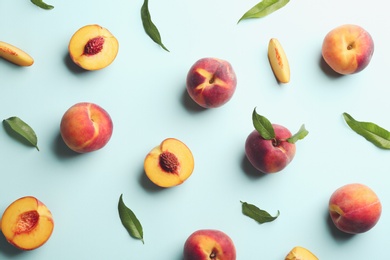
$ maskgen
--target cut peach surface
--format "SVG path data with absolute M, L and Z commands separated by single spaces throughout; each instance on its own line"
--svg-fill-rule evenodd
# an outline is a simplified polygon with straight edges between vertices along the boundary
M 30 196 L 26 196 L 15 201 L 7 207 L 3 214 L 0 224 L 0 229 L 9 243 L 22 250 L 31 250 L 42 246 L 50 237 L 53 231 L 54 223 L 51 212 L 49 210 L 44 204 L 34 197 Z
M 184 143 L 177 139 L 173 138 L 164 139 L 161 144 L 152 149 L 147 155 L 144 162 L 144 169 L 147 176 L 152 182 L 161 187 L 170 187 L 178 185 L 182 183 L 191 176 L 194 168 L 194 158 L 192 153 L 188 147 Z
M 83 26 L 73 34 L 69 43 L 68 48 L 70 56 L 74 63 L 87 70 L 98 70 L 106 67 L 112 63 L 116 57 L 119 49 L 119 44 L 116 38 L 112 35 L 110 31 L 96 24 Z

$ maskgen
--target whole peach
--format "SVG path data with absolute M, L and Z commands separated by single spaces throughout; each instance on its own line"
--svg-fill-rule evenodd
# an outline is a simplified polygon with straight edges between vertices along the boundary
M 204 229 L 193 232 L 187 239 L 184 245 L 184 260 L 236 260 L 236 251 L 235 246 L 231 238 L 225 233 L 221 231 L 212 229 Z
M 324 38 L 322 48 L 322 55 L 326 63 L 337 73 L 345 75 L 359 72 L 368 66 L 373 55 L 374 49 L 374 43 L 370 34 L 360 26 L 351 24 L 345 24 L 330 31 Z
M 60 123 L 60 133 L 66 145 L 75 152 L 82 153 L 91 152 L 103 148 L 111 138 L 113 130 L 113 123 L 109 114 L 101 107 L 99 105 L 87 102 L 82 102 L 74 105 L 65 112 Z
M 329 213 L 332 220 L 336 227 L 340 230 L 347 233 L 354 234 L 362 233 L 367 231 L 374 227 L 378 221 L 380 217 L 382 209 L 381 203 L 374 191 L 365 185 L 357 183 L 351 183 L 343 186 L 337 189 L 331 196 L 329 202 Z
M 264 173 L 274 173 L 280 171 L 286 167 L 293 159 L 295 155 L 296 149 L 296 145 L 287 141 L 292 135 L 290 131 L 286 128 L 280 125 L 272 124 L 275 132 L 275 138 L 268 140 L 264 139 L 257 130 L 253 130 L 249 135 L 246 140 L 245 145 L 245 150 L 246 156 L 251 164 L 258 170 Z
M 236 75 L 230 63 L 224 60 L 216 58 L 204 58 L 197 61 L 190 69 L 187 75 L 186 85 L 188 94 L 197 104 L 205 108 L 214 108 L 219 107 L 228 102 L 232 97 L 236 89 L 237 81 Z

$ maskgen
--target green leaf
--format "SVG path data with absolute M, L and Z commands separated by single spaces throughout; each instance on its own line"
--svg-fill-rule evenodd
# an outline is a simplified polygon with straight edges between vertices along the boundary
M 144 244 L 143 235 L 143 230 L 141 225 L 139 221 L 133 212 L 133 211 L 128 208 L 124 203 L 122 198 L 124 194 L 121 194 L 118 205 L 118 209 L 120 218 L 123 225 L 129 233 L 133 238 L 140 239 Z
M 275 132 L 273 127 L 271 123 L 268 119 L 261 115 L 257 114 L 256 109 L 257 108 L 255 108 L 252 114 L 252 118 L 253 124 L 255 128 L 264 139 L 269 140 L 275 138 Z
M 11 117 L 3 120 L 3 124 L 19 137 L 20 137 L 25 141 L 36 148 L 39 152 L 39 149 L 37 145 L 37 138 L 36 134 L 32 128 L 26 123 L 24 121 L 17 117 Z
M 362 136 L 367 140 L 374 144 L 376 146 L 383 149 L 390 149 L 390 132 L 383 128 L 373 123 L 369 122 L 361 122 L 357 121 L 351 116 L 347 113 L 343 113 L 343 116 L 346 122 L 350 127 L 353 130 L 358 134 Z
M 309 132 L 306 130 L 304 125 L 302 125 L 298 132 L 286 140 L 290 143 L 295 143 L 299 140 L 301 140 L 305 138 L 308 134 Z
M 165 50 L 169 52 L 169 51 L 164 45 L 162 42 L 160 34 L 157 28 L 153 22 L 152 21 L 148 6 L 148 0 L 144 0 L 144 2 L 141 8 L 141 17 L 144 29 L 147 34 L 154 42 L 158 44 Z
M 261 18 L 266 16 L 272 13 L 286 5 L 289 1 L 290 0 L 264 0 L 257 4 L 249 10 L 239 19 L 238 23 L 242 20 L 246 19 L 255 18 Z
M 242 206 L 242 213 L 247 216 L 253 219 L 260 224 L 266 223 L 267 222 L 271 222 L 275 220 L 280 214 L 280 212 L 278 211 L 276 216 L 272 216 L 267 212 L 264 210 L 259 209 L 258 207 L 252 204 L 246 203 L 248 202 L 242 202 L 241 200 Z
M 43 9 L 50 10 L 54 8 L 54 6 L 47 4 L 41 0 L 31 0 L 32 3 L 39 7 Z

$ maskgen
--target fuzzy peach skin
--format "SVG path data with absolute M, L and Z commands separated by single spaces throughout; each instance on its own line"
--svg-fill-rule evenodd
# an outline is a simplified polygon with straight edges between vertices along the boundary
M 108 112 L 101 107 L 99 105 L 87 102 L 82 102 L 74 105 L 65 112 L 60 123 L 60 133 L 66 145 L 75 152 L 84 153 L 95 151 L 104 147 L 111 138 L 113 130 L 113 123 Z
M 222 106 L 231 99 L 236 89 L 237 81 L 236 75 L 230 63 L 224 60 L 216 58 L 203 58 L 194 63 L 187 74 L 186 86 L 189 96 L 199 105 L 205 108 L 214 108 Z
M 6 239 L 9 243 L 22 250 L 33 250 L 45 244 L 51 236 L 54 228 L 54 223 L 52 215 L 49 209 L 40 201 L 34 197 L 30 196 L 26 196 L 15 201 L 6 208 L 0 221 L 0 228 Z
M 337 73 L 345 75 L 359 72 L 366 68 L 370 62 L 374 51 L 374 43 L 370 34 L 360 26 L 351 24 L 347 24 L 335 28 L 328 33 L 323 40 L 322 51 L 322 55 L 326 63 Z
M 245 150 L 246 156 L 250 163 L 258 170 L 264 173 L 273 173 L 278 172 L 284 169 L 293 159 L 295 155 L 296 149 L 296 145 L 292 143 L 285 141 L 292 136 L 291 132 L 286 128 L 280 125 L 272 124 L 275 132 L 275 138 L 272 140 L 267 140 L 261 137 L 257 130 L 252 131 L 247 138 L 245 144 Z
M 340 230 L 347 233 L 354 234 L 362 233 L 367 231 L 374 227 L 380 219 L 382 208 L 380 200 L 373 190 L 365 185 L 357 183 L 351 183 L 343 186 L 337 189 L 331 196 L 329 202 L 329 213 L 332 220 L 336 227 Z
M 231 238 L 227 234 L 223 232 L 218 230 L 208 229 L 204 229 L 193 232 L 187 239 L 184 245 L 184 260 L 236 260 L 236 251 L 235 246 Z

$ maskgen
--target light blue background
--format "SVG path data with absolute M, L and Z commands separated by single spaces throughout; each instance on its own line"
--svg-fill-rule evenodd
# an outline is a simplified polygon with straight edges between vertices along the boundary
M 282 259 L 296 245 L 307 247 L 322 260 L 353 259 L 381 259 L 388 254 L 389 206 L 389 151 L 379 149 L 351 130 L 342 118 L 342 112 L 348 112 L 359 121 L 370 121 L 390 130 L 389 107 L 389 16 L 383 0 L 375 2 L 375 8 L 360 1 L 292 1 L 283 8 L 262 19 L 237 22 L 241 15 L 260 1 L 192 0 L 169 0 L 149 1 L 150 11 L 169 53 L 163 50 L 144 33 L 139 13 L 143 1 L 64 1 L 50 0 L 55 9 L 46 11 L 26 1 L 0 1 L 0 39 L 23 49 L 35 59 L 34 66 L 23 68 L 0 59 L 0 120 L 16 115 L 32 126 L 38 135 L 40 152 L 14 140 L 0 127 L 0 212 L 21 196 L 32 195 L 44 202 L 54 214 L 55 228 L 50 240 L 41 248 L 27 252 L 16 250 L 0 235 L 0 259 L 36 260 L 93 259 L 181 260 L 183 244 L 188 236 L 196 230 L 206 228 L 219 229 L 231 236 L 236 246 L 238 259 Z M 273 175 L 260 175 L 249 165 L 244 153 L 245 138 L 253 129 L 251 114 L 254 108 L 272 122 L 284 125 L 295 133 L 303 123 L 310 132 L 306 139 L 298 142 L 296 157 L 286 169 Z M 380 196 L 383 208 L 381 219 L 373 229 L 366 233 L 354 236 L 345 235 L 336 230 L 328 217 L 327 206 L 330 195 L 340 186 L 358 181 L 369 186 Z M 114 122 L 114 134 L 104 149 L 89 154 L 77 155 L 65 147 L 59 135 L 59 123 L 64 112 L 72 105 L 82 101 L 96 102 L 109 112 Z M 357 75 L 336 76 L 321 62 L 321 47 L 324 36 L 333 28 L 346 23 L 358 24 L 371 33 L 375 43 L 374 55 L 368 67 Z M 238 80 L 237 90 L 230 102 L 217 109 L 202 110 L 190 100 L 185 89 L 185 78 L 190 66 L 198 59 L 211 56 L 229 60 L 236 72 Z M 167 137 L 179 138 L 189 146 L 195 156 L 195 171 L 183 185 L 168 189 L 158 189 L 146 179 L 143 170 L 143 159 L 149 151 Z M 118 39 L 120 46 L 117 58 L 110 66 L 100 71 L 84 72 L 74 66 L 68 56 L 68 42 L 75 31 L 85 25 L 95 23 L 109 29 Z M 267 60 L 268 40 L 273 37 L 278 38 L 287 53 L 291 69 L 291 82 L 281 86 L 276 81 Z M 145 244 L 130 237 L 120 222 L 117 205 L 121 193 L 125 202 L 135 213 L 143 225 Z M 254 204 L 274 215 L 280 210 L 280 217 L 274 222 L 260 225 L 242 214 L 240 200 Z

